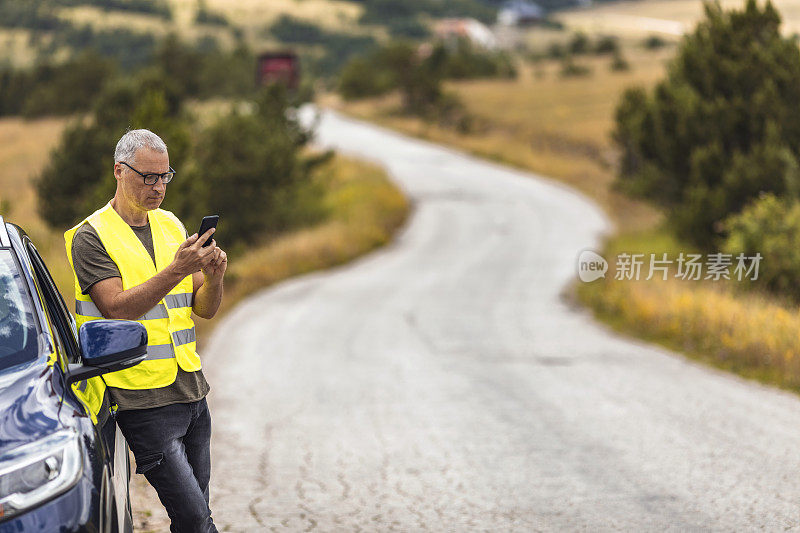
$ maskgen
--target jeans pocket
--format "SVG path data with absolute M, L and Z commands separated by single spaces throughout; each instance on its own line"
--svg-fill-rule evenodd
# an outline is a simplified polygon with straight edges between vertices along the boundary
M 162 463 L 165 455 L 161 452 L 153 453 L 144 455 L 140 458 L 136 458 L 136 474 L 143 474 Z

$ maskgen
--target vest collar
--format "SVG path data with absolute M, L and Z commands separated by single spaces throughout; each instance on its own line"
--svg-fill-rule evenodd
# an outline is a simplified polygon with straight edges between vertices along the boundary
M 129 239 L 136 243 L 135 248 L 140 260 L 147 264 L 153 275 L 167 267 L 171 258 L 166 257 L 165 251 L 163 248 L 163 238 L 156 238 L 155 235 L 163 236 L 163 230 L 156 210 L 148 211 L 148 217 L 156 262 L 153 265 L 153 259 L 138 237 L 137 237 L 128 223 L 124 221 L 121 217 L 111 205 L 109 201 L 100 211 L 100 215 L 104 216 L 113 229 L 113 231 L 119 235 L 124 235 Z

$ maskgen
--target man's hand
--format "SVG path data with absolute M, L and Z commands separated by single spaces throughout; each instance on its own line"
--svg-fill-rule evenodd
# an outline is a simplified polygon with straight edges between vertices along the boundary
M 202 268 L 202 271 L 206 282 L 213 284 L 220 283 L 227 268 L 227 255 L 223 250 L 216 246 L 216 242 L 214 240 L 208 248 L 213 248 L 213 252 L 210 257 Z
M 184 241 L 179 247 L 169 268 L 175 273 L 185 277 L 201 270 L 213 259 L 216 247 L 213 243 L 206 247 L 202 247 L 202 243 L 206 241 L 215 231 L 216 228 L 211 228 L 201 236 L 194 234 Z
M 203 275 L 197 273 L 193 274 L 194 289 L 193 310 L 200 317 L 210 319 L 215 315 L 220 305 L 223 293 L 223 279 L 227 266 L 227 254 L 217 246 L 214 240 L 208 247 L 212 252 L 204 257 L 201 270 Z

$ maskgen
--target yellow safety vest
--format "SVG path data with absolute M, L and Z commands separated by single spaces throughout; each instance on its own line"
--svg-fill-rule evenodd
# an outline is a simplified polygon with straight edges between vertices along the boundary
M 148 354 L 145 360 L 132 367 L 109 373 L 75 384 L 76 393 L 96 415 L 101 407 L 106 385 L 127 389 L 146 389 L 164 387 L 174 382 L 178 366 L 188 372 L 200 370 L 201 362 L 196 350 L 194 323 L 191 316 L 193 287 L 192 276 L 188 274 L 155 306 L 137 320 L 148 330 Z M 87 222 L 94 228 L 106 250 L 121 272 L 123 291 L 144 283 L 171 263 L 179 246 L 186 238 L 183 226 L 171 212 L 159 209 L 149 211 L 148 215 L 153 241 L 156 263 L 128 224 L 122 219 L 109 203 L 66 232 L 65 237 L 67 255 L 73 271 L 76 303 L 76 320 L 78 327 L 90 320 L 104 318 L 88 294 L 82 294 L 75 272 L 72 255 L 72 241 L 77 230 Z

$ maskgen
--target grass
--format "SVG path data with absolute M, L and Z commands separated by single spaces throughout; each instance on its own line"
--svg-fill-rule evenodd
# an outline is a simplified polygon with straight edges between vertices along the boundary
M 26 231 L 33 241 L 46 261 L 55 281 L 60 288 L 72 287 L 72 274 L 67 261 L 62 234 L 47 227 L 36 212 L 36 196 L 32 181 L 46 164 L 50 150 L 56 146 L 67 120 L 60 118 L 45 118 L 29 121 L 16 117 L 0 118 L 0 202 L 0 213 L 6 221 L 16 223 Z M 74 298 L 71 290 L 62 290 L 63 295 L 70 300 Z
M 618 231 L 603 244 L 602 256 L 611 259 L 621 252 L 668 253 L 673 260 L 679 251 L 692 254 L 691 247 L 675 239 L 666 227 L 663 214 L 647 204 L 614 191 L 616 151 L 610 139 L 615 105 L 625 88 L 635 84 L 650 87 L 665 75 L 665 65 L 675 47 L 650 52 L 628 42 L 622 49 L 632 70 L 620 73 L 609 71 L 610 58 L 578 57 L 575 61 L 592 68 L 591 76 L 566 79 L 558 76 L 559 63 L 551 59 L 524 65 L 518 81 L 494 80 L 451 83 L 448 88 L 458 94 L 479 125 L 476 131 L 465 135 L 398 114 L 398 95 L 346 103 L 329 94 L 324 103 L 345 112 L 423 138 L 447 144 L 481 156 L 555 178 L 585 192 L 600 204 L 615 224 Z M 800 310 L 797 305 L 757 290 L 741 290 L 747 282 L 706 281 L 694 282 L 677 280 L 617 281 L 612 277 L 586 284 L 575 283 L 566 294 L 591 308 L 597 318 L 617 330 L 680 351 L 694 358 L 753 379 L 800 392 Z M 677 266 L 669 271 L 674 276 Z
M 684 281 L 673 278 L 677 268 L 674 264 L 666 281 L 655 275 L 651 281 L 618 281 L 610 274 L 605 279 L 578 285 L 575 289 L 580 300 L 591 307 L 597 317 L 618 331 L 630 334 L 688 354 L 698 360 L 752 379 L 800 392 L 800 353 L 797 333 L 800 329 L 800 310 L 791 304 L 758 290 L 739 290 L 752 281 Z M 697 253 L 677 241 L 663 227 L 645 231 L 620 234 L 609 241 L 603 255 L 609 262 L 609 274 L 614 271 L 612 261 L 620 253 L 655 253 L 659 259 L 664 251 L 673 260 L 679 252 Z

